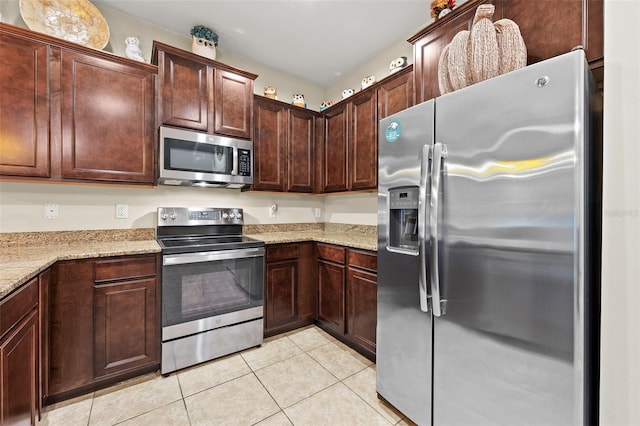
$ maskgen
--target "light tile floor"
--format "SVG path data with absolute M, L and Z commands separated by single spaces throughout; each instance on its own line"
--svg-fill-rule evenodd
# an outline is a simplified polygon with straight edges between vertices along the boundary
M 401 414 L 377 397 L 375 390 L 375 365 L 314 325 L 267 339 L 260 348 L 254 348 L 180 371 L 165 378 L 158 373 L 139 378 L 69 401 L 47 407 L 40 425 L 55 426 L 92 425 L 258 425 L 263 426 L 300 425 L 412 425 Z

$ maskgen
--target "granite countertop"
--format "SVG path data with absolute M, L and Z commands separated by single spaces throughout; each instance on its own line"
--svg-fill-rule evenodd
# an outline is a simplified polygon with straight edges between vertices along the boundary
M 0 300 L 58 261 L 66 260 L 153 253 L 159 253 L 161 250 L 155 239 L 155 229 L 151 228 L 141 229 L 38 232 L 0 233 Z M 245 225 L 244 234 L 263 241 L 267 244 L 272 244 L 314 241 L 373 251 L 377 251 L 377 226 L 319 223 L 303 224 Z
M 326 243 L 373 251 L 377 251 L 377 237 L 373 237 L 364 235 L 352 234 L 346 234 L 319 230 L 317 231 L 296 231 L 248 234 L 249 237 L 255 238 L 264 241 L 267 245 L 272 244 L 301 242 L 306 241 L 310 241 Z
M 377 251 L 377 227 L 366 225 L 334 224 L 330 223 L 318 223 L 314 224 L 291 224 L 269 225 L 246 225 L 243 232 L 250 237 L 261 240 L 268 244 L 290 243 L 308 241 L 320 242 L 373 251 Z
M 0 234 L 0 300 L 10 293 L 55 263 L 55 261 L 151 253 L 160 253 L 160 247 L 155 240 L 155 229 L 120 230 L 76 231 L 41 232 Z

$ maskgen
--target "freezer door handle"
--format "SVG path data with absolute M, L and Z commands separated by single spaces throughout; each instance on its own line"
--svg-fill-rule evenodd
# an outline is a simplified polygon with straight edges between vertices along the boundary
M 419 272 L 419 287 L 420 307 L 423 312 L 429 312 L 428 303 L 427 265 L 429 242 L 427 214 L 427 195 L 429 176 L 429 159 L 431 151 L 430 145 L 424 145 L 422 152 L 421 172 L 420 177 L 418 215 L 418 229 L 419 251 L 419 261 L 420 265 Z
M 435 143 L 433 148 L 431 174 L 429 224 L 429 237 L 431 250 L 430 253 L 430 277 L 433 315 L 437 317 L 442 316 L 440 292 L 438 262 L 438 256 L 439 252 L 438 247 L 439 230 L 438 225 L 438 217 L 442 164 L 447 155 L 446 145 L 440 143 Z

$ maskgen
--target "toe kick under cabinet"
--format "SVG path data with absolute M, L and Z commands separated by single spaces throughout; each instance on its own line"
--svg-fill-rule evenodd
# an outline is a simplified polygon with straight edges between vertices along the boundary
M 55 402 L 99 389 L 138 375 L 157 370 L 159 366 L 160 343 L 159 270 L 159 256 L 154 254 L 62 261 L 53 266 L 49 294 L 49 377 L 47 403 Z

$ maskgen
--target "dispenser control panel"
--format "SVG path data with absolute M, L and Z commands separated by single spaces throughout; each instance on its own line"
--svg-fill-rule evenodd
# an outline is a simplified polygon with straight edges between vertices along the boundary
M 388 247 L 392 251 L 416 253 L 418 249 L 418 221 L 419 191 L 419 187 L 401 187 L 389 189 L 389 202 Z

